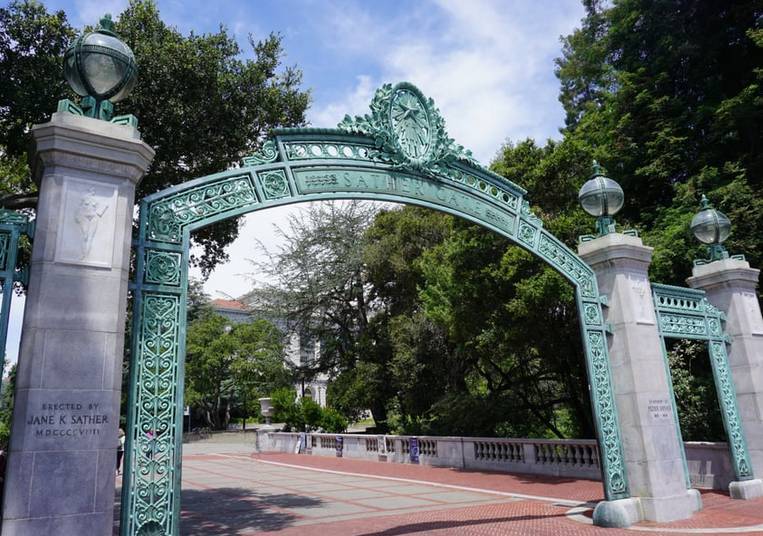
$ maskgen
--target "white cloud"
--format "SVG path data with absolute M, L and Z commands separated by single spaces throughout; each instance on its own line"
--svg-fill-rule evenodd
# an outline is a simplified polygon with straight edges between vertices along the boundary
M 313 126 L 322 127 L 331 127 L 335 126 L 343 119 L 346 114 L 354 115 L 367 113 L 368 106 L 373 97 L 374 92 L 378 84 L 368 75 L 358 75 L 356 78 L 356 83 L 341 100 L 331 102 L 319 108 L 312 108 L 308 110 L 308 119 Z
M 583 14 L 581 5 L 571 0 L 552 7 L 528 2 L 440 0 L 433 4 L 398 17 L 381 20 L 369 10 L 329 10 L 324 22 L 327 26 L 325 38 L 330 39 L 333 47 L 347 54 L 362 54 L 370 61 L 376 61 L 381 74 L 379 82 L 410 81 L 434 99 L 446 120 L 451 137 L 473 151 L 480 161 L 487 164 L 505 139 L 522 139 L 529 136 L 543 141 L 549 137 L 556 137 L 564 115 L 557 99 L 558 85 L 553 75 L 553 58 L 560 54 L 559 36 L 571 32 Z M 368 91 L 369 77 L 364 77 L 344 95 L 311 111 L 311 118 L 315 126 L 332 126 L 345 112 L 366 112 L 372 90 Z M 358 100 L 367 93 L 369 97 L 358 111 Z
M 487 165 L 506 138 L 517 140 L 532 136 L 542 142 L 548 137 L 556 137 L 563 120 L 562 108 L 557 99 L 559 85 L 553 75 L 553 58 L 560 54 L 559 36 L 570 33 L 584 14 L 578 0 L 561 0 L 555 4 L 497 0 L 435 0 L 410 6 L 405 13 L 381 17 L 375 3 L 345 4 L 322 3 L 315 11 L 311 39 L 319 40 L 323 51 L 332 54 L 331 60 L 359 66 L 350 84 L 338 82 L 334 98 L 314 104 L 307 114 L 312 126 L 333 127 L 346 115 L 367 114 L 369 104 L 377 87 L 386 82 L 410 81 L 434 99 L 446 120 L 450 136 L 474 152 L 479 160 Z M 231 262 L 217 268 L 205 285 L 206 290 L 217 297 L 224 295 L 238 296 L 251 289 L 252 266 L 246 257 L 260 257 L 255 248 L 255 239 L 263 240 L 270 249 L 275 249 L 279 242 L 272 224 L 285 225 L 289 215 L 305 205 L 293 205 L 247 215 L 240 237 L 230 246 Z
M 90 25 L 95 26 L 106 13 L 110 13 L 115 20 L 122 11 L 126 8 L 128 4 L 127 0 L 75 0 L 74 4 L 75 12 L 75 17 L 74 22 L 76 26 L 82 27 L 86 25 Z

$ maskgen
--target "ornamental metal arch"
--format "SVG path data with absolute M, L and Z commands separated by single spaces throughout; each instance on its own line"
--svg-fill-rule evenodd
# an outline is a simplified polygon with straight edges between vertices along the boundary
M 602 305 L 594 272 L 580 257 L 543 227 L 542 221 L 531 212 L 524 189 L 479 165 L 468 151 L 453 141 L 446 133 L 444 121 L 432 100 L 424 97 L 416 87 L 406 82 L 379 87 L 371 103 L 371 114 L 352 118 L 347 115 L 336 129 L 296 128 L 275 130 L 257 154 L 244 158 L 240 166 L 167 189 L 145 198 L 141 203 L 138 237 L 135 243 L 136 273 L 133 288 L 133 331 L 128 428 L 122 492 L 121 535 L 177 535 L 179 523 L 183 392 L 189 243 L 191 232 L 218 221 L 275 206 L 300 202 L 335 199 L 366 199 L 419 205 L 458 216 L 492 230 L 539 257 L 569 280 L 575 289 L 600 453 L 605 497 L 610 501 L 630 496 L 611 378 Z
M 736 481 L 750 480 L 754 478 L 753 469 L 739 412 L 734 384 L 731 373 L 726 346 L 728 339 L 724 329 L 725 315 L 708 301 L 704 290 L 652 283 L 653 299 L 667 376 L 669 380 L 674 418 L 680 444 L 683 444 L 669 365 L 665 339 L 683 339 L 706 341 L 724 429 L 727 433 L 729 453 Z M 683 462 L 687 488 L 691 487 L 685 453 L 682 449 Z

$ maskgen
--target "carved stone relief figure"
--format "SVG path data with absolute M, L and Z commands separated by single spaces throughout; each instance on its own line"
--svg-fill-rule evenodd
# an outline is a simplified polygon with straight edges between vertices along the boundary
M 108 208 L 108 204 L 100 203 L 96 195 L 94 188 L 90 188 L 81 200 L 74 217 L 76 222 L 79 226 L 82 235 L 81 254 L 80 259 L 83 260 L 89 256 L 98 227 L 100 220 Z

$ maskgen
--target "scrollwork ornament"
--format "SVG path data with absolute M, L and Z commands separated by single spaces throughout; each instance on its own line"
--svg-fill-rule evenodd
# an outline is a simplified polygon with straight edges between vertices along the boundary
M 250 176 L 245 175 L 226 178 L 214 183 L 190 189 L 151 204 L 149 208 L 148 235 L 149 239 L 176 243 L 180 241 L 182 227 L 226 211 L 239 207 L 251 205 L 257 202 L 257 197 Z
M 604 335 L 601 331 L 590 330 L 586 332 L 588 359 L 591 371 L 590 378 L 598 418 L 603 467 L 606 476 L 605 483 L 607 499 L 621 498 L 627 495 L 627 481 L 614 400 L 614 394 L 611 383 L 608 360 L 606 353 Z
M 584 263 L 562 243 L 544 230 L 541 230 L 537 250 L 538 254 L 579 286 L 582 296 L 588 298 L 595 297 L 596 293 L 594 286 L 593 275 L 592 269 Z
M 159 534 L 168 534 L 172 523 L 174 479 L 176 454 L 175 449 L 174 424 L 178 411 L 175 398 L 178 386 L 178 345 L 180 304 L 179 296 L 146 293 L 142 303 L 143 324 L 138 340 L 136 384 L 138 405 L 132 409 L 135 424 L 131 438 L 134 455 L 131 460 L 131 466 L 124 469 L 130 473 L 126 481 L 138 492 L 129 495 L 132 502 L 122 506 L 130 509 L 129 521 L 136 524 L 132 533 L 153 535 L 157 529 Z
M 27 224 L 29 221 L 29 216 L 23 213 L 12 210 L 4 209 L 0 209 L 0 223 L 5 224 Z
M 277 146 L 274 140 L 268 139 L 259 151 L 247 157 L 243 157 L 243 166 L 254 166 L 276 162 L 279 158 L 279 154 Z
M 584 305 L 584 317 L 586 325 L 600 325 L 602 321 L 600 311 L 600 305 L 593 303 L 588 303 Z
M 720 406 L 725 418 L 728 439 L 737 480 L 747 480 L 753 478 L 752 468 L 737 407 L 735 389 L 732 381 L 728 363 L 728 358 L 724 341 L 710 341 L 709 348 Z
M 11 239 L 10 233 L 6 232 L 0 232 L 0 270 L 5 270 L 8 258 Z
M 528 244 L 532 244 L 535 236 L 535 228 L 527 223 L 522 222 L 520 225 L 518 236 L 522 241 Z

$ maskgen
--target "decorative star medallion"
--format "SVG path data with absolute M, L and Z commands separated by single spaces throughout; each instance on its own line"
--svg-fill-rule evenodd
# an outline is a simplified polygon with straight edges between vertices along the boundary
M 479 167 L 470 152 L 454 142 L 447 134 L 444 121 L 431 98 L 425 98 L 418 88 L 407 82 L 402 82 L 395 85 L 385 84 L 377 90 L 370 106 L 371 114 L 353 117 L 346 116 L 338 126 L 341 131 L 367 135 L 373 139 L 377 149 L 371 153 L 371 157 L 391 165 L 397 169 L 409 169 L 435 176 L 442 174 L 451 162 L 460 161 Z
M 402 153 L 412 160 L 425 160 L 431 147 L 431 135 L 432 131 L 429 116 L 422 98 L 409 87 L 400 87 L 394 93 L 390 101 L 390 120 L 392 129 L 396 136 L 397 145 Z

